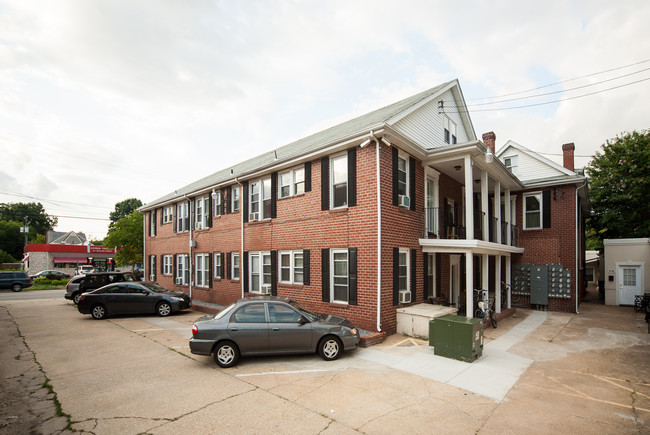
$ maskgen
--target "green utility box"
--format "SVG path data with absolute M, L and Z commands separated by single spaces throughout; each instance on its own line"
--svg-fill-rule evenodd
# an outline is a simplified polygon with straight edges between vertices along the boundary
M 451 358 L 471 363 L 482 355 L 483 345 L 483 327 L 480 319 L 454 315 L 445 315 L 432 319 L 429 324 L 429 345 L 434 347 L 434 354 L 440 356 Z

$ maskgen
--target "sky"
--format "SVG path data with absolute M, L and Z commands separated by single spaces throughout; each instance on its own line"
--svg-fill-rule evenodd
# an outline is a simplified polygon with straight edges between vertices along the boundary
M 115 203 L 131 197 L 146 203 L 212 173 L 324 129 L 456 78 L 460 83 L 477 136 L 495 131 L 497 150 L 510 139 L 561 164 L 561 144 L 574 142 L 576 167 L 584 167 L 605 142 L 621 134 L 650 127 L 650 4 L 647 0 L 597 1 L 471 1 L 403 0 L 313 1 L 31 0 L 0 0 L 0 203 L 39 202 L 58 220 L 57 231 L 82 231 L 93 241 L 104 238 Z

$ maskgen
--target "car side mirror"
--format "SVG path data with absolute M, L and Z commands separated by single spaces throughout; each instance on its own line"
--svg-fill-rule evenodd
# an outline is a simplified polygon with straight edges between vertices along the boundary
M 309 322 L 308 321 L 304 316 L 301 316 L 299 320 L 298 321 L 298 322 L 301 326 Z

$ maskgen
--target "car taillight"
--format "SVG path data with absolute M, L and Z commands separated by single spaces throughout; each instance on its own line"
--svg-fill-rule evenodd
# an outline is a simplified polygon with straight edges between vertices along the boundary
M 83 300 L 85 300 L 86 297 L 83 295 L 81 295 L 78 300 L 79 302 Z
M 194 324 L 193 323 L 192 330 L 192 334 L 195 335 L 198 333 L 198 327 Z

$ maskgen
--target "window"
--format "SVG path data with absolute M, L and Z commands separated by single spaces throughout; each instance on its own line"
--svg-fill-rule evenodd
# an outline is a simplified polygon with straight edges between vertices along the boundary
M 239 256 L 239 252 L 232 252 L 231 255 L 232 255 L 231 262 L 231 279 L 236 280 L 238 280 L 240 276 Z
M 163 275 L 172 275 L 172 271 L 173 267 L 172 262 L 172 255 L 163 255 Z
M 504 158 L 504 164 L 509 171 L 514 175 L 518 175 L 518 156 L 510 156 Z
M 197 229 L 209 228 L 209 207 L 210 209 L 209 201 L 209 197 L 197 198 L 195 207 L 196 211 L 196 217 L 195 221 Z
M 331 158 L 331 187 L 330 185 L 331 193 L 331 209 L 346 207 L 348 204 L 348 169 L 347 154 L 343 154 Z
M 636 269 L 634 268 L 623 268 L 623 285 L 626 286 L 636 286 L 637 284 L 637 276 Z
M 542 229 L 542 197 L 541 193 L 536 193 L 534 194 L 524 194 L 524 223 L 525 229 Z
M 399 155 L 397 161 L 397 185 L 398 195 L 407 196 L 409 192 L 408 187 L 408 162 L 406 157 Z
M 333 248 L 331 256 L 331 268 L 332 272 L 331 289 L 331 302 L 348 303 L 349 297 L 349 285 L 348 262 L 348 250 L 334 249 Z
M 449 144 L 457 144 L 456 128 L 456 124 L 448 117 L 444 115 L 444 141 Z
M 156 236 L 156 213 L 155 211 L 151 211 L 149 214 L 150 220 L 150 236 L 152 237 Z
M 149 278 L 150 281 L 155 281 L 156 279 L 156 255 L 150 255 L 150 259 Z M 112 275 L 109 275 L 109 282 L 113 281 L 111 279 Z
M 279 265 L 279 272 L 280 282 L 290 284 L 303 284 L 304 275 L 303 256 L 303 250 L 299 251 L 281 251 L 279 254 L 280 258 Z
M 216 216 L 220 216 L 224 214 L 223 200 L 222 195 L 222 191 L 221 190 L 217 191 L 213 194 L 214 202 L 214 215 Z
M 270 322 L 275 323 L 296 323 L 300 322 L 303 317 L 301 314 L 292 308 L 285 305 L 270 303 L 268 307 Z
M 398 259 L 399 257 L 398 270 L 398 291 L 410 292 L 409 273 L 409 249 L 400 249 Z
M 250 271 L 250 286 L 249 291 L 253 293 L 270 293 L 270 289 L 272 281 L 271 276 L 272 272 L 271 263 L 271 257 L 270 252 L 251 252 L 249 257 Z
M 223 254 L 221 253 L 214 253 L 214 259 L 213 263 L 214 273 L 214 278 L 215 278 L 219 279 L 223 277 L 223 269 L 222 260 Z
M 250 213 L 249 220 L 252 221 L 266 219 L 271 219 L 271 205 L 272 199 L 271 190 L 271 177 L 250 183 L 250 192 L 249 207 Z
M 264 303 L 252 303 L 254 304 L 249 304 L 243 307 L 236 312 L 233 317 L 235 322 L 242 323 L 266 323 L 266 317 Z
M 434 280 L 435 278 L 435 254 L 430 254 L 426 256 L 427 261 L 426 286 L 428 291 L 426 296 L 436 296 L 436 288 Z
M 195 259 L 196 263 L 195 276 L 195 280 L 196 286 L 201 287 L 208 287 L 209 285 L 210 273 L 209 269 L 210 265 L 209 262 L 210 254 L 196 254 Z
M 305 170 L 303 166 L 280 174 L 279 177 L 279 197 L 284 198 L 296 195 L 304 194 L 305 190 Z
M 182 202 L 177 205 L 176 226 L 176 231 L 180 232 L 189 231 L 189 210 L 188 203 Z
M 235 212 L 239 211 L 240 204 L 239 195 L 239 188 L 234 186 L 233 185 L 231 192 L 231 212 Z
M 176 271 L 176 275 L 175 280 L 176 284 L 185 285 L 189 284 L 189 278 L 190 280 L 189 272 L 190 268 L 189 261 L 189 255 L 185 254 L 180 254 L 182 255 L 177 255 Z
M 162 222 L 163 224 L 172 222 L 173 216 L 173 207 L 169 206 L 171 207 L 165 207 L 163 210 L 163 215 Z

